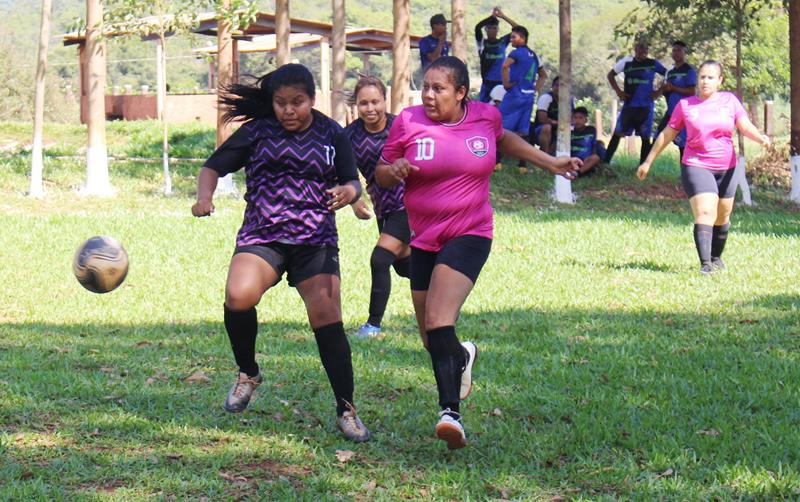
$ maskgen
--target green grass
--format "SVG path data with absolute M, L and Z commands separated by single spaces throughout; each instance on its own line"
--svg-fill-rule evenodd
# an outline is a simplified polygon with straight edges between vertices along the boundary
M 418 341 L 406 280 L 395 277 L 383 338 L 352 342 L 359 413 L 375 435 L 370 443 L 355 445 L 340 439 L 333 426 L 332 399 L 300 299 L 282 281 L 260 303 L 259 362 L 267 379 L 249 412 L 227 415 L 220 407 L 236 371 L 221 321 L 225 273 L 243 208 L 242 200 L 219 198 L 215 217 L 194 220 L 189 214 L 197 163 L 175 165 L 176 196 L 160 197 L 160 164 L 112 162 L 113 199 L 81 198 L 72 190 L 83 182 L 85 168 L 78 159 L 47 159 L 47 198 L 27 200 L 27 156 L 0 159 L 0 415 L 0 500 L 231 500 L 499 500 L 619 500 L 796 499 L 800 497 L 799 387 L 800 310 L 798 211 L 774 192 L 756 191 L 757 208 L 736 208 L 726 259 L 731 271 L 709 277 L 698 276 L 687 201 L 679 194 L 674 158 L 661 158 L 645 184 L 633 180 L 633 160 L 622 158 L 618 179 L 588 178 L 572 184 L 579 197 L 574 207 L 555 204 L 546 196 L 553 179 L 539 172 L 521 176 L 510 163 L 494 177 L 496 236 L 491 256 L 458 321 L 459 337 L 476 341 L 482 353 L 476 368 L 476 390 L 463 407 L 470 447 L 450 453 L 433 436 L 437 395 L 429 358 Z M 360 222 L 347 210 L 339 213 L 344 321 L 350 332 L 365 320 L 369 291 L 368 260 L 376 235 L 374 222 Z M 107 233 L 123 242 L 132 260 L 128 278 L 117 291 L 99 296 L 83 290 L 71 275 L 72 254 L 84 238 Z M 336 450 L 352 450 L 356 454 L 347 464 L 337 461 Z M 185 378 L 200 370 L 209 380 L 190 384 Z M 75 129 L 64 133 L 65 144 L 79 144 Z M 149 140 L 139 139 L 125 147 L 146 149 Z

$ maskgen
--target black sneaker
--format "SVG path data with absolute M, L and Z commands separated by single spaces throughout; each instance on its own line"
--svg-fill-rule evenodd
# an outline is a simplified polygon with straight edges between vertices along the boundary
M 721 257 L 713 257 L 711 263 L 715 270 L 719 271 L 723 271 L 727 270 L 727 268 L 723 261 L 722 262 Z
M 700 273 L 702 275 L 707 275 L 711 274 L 715 272 L 715 269 L 711 262 L 705 262 L 701 264 Z

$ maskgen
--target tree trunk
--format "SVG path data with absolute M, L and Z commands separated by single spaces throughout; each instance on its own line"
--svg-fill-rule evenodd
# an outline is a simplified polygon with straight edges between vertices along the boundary
M 393 64 L 391 102 L 391 113 L 398 114 L 407 106 L 410 84 L 410 37 L 409 33 L 410 25 L 410 0 L 393 0 Z
M 451 16 L 452 42 L 453 56 L 457 57 L 466 63 L 467 61 L 467 38 L 465 14 L 465 0 L 451 0 Z
M 570 0 L 559 0 L 560 49 L 559 54 L 559 99 L 557 145 L 557 157 L 571 156 L 571 139 L 570 128 L 572 111 L 571 106 L 571 23 Z M 555 178 L 555 186 L 554 197 L 556 201 L 564 203 L 574 203 L 575 199 L 571 189 L 571 182 L 558 174 Z
M 276 32 L 276 39 L 277 53 L 276 66 L 280 67 L 290 62 L 290 28 L 289 5 L 289 0 L 275 0 Z
M 87 158 L 87 178 L 83 193 L 87 195 L 109 196 L 113 193 L 109 178 L 105 123 L 105 93 L 106 65 L 105 44 L 101 36 L 103 29 L 103 7 L 102 0 L 87 0 L 87 16 L 86 45 L 87 67 L 87 125 L 88 135 Z
M 31 175 L 29 197 L 41 198 L 44 194 L 42 176 L 43 178 L 43 133 L 45 90 L 45 79 L 50 26 L 50 19 L 52 8 L 52 0 L 43 0 L 42 4 L 38 58 L 35 86 L 33 136 L 31 164 Z
M 791 112 L 790 145 L 792 184 L 792 189 L 790 197 L 794 202 L 800 203 L 800 0 L 790 0 L 789 9 L 790 35 L 790 65 L 791 79 L 790 90 Z
M 232 82 L 233 68 L 233 53 L 231 29 L 230 23 L 221 16 L 218 21 L 217 90 L 218 97 L 224 92 L 224 88 Z M 223 122 L 223 115 L 224 111 L 219 105 L 219 100 L 218 105 L 216 140 L 216 146 L 218 147 L 231 135 L 231 127 Z M 222 194 L 237 194 L 232 174 L 228 174 L 220 179 L 217 189 L 217 193 Z M 230 0 L 221 0 L 221 6 L 224 10 L 230 8 Z
M 331 115 L 331 84 L 330 77 L 331 73 L 330 48 L 330 41 L 327 36 L 323 36 L 320 41 L 320 80 L 319 84 L 322 101 L 318 105 L 325 114 Z
M 345 124 L 345 111 L 344 94 L 345 74 L 346 70 L 345 51 L 346 38 L 345 27 L 345 0 L 332 0 L 333 17 L 332 42 L 332 71 L 333 75 L 332 82 L 332 93 L 331 100 L 332 104 L 331 117 L 338 122 L 343 125 Z
M 162 126 L 162 164 L 164 176 L 164 194 L 169 196 L 172 192 L 172 187 L 169 163 L 168 124 L 166 118 L 166 65 L 165 34 L 162 26 L 156 43 L 157 81 L 157 114 Z
M 735 70 L 736 78 L 737 94 L 740 100 L 743 99 L 742 64 L 742 44 L 744 24 L 744 17 L 747 0 L 737 0 L 735 4 L 736 8 L 736 66 Z M 742 192 L 742 203 L 746 205 L 752 205 L 751 191 L 746 176 L 746 162 L 744 137 L 741 133 L 737 131 L 739 149 L 736 170 L 734 176 L 738 181 L 739 187 Z

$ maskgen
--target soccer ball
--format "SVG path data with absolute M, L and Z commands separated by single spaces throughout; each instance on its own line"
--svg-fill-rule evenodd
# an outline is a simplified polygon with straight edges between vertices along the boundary
M 73 271 L 79 283 L 88 290 L 97 293 L 107 293 L 118 287 L 124 280 L 128 271 L 128 255 L 120 243 L 114 238 L 107 236 L 96 236 L 86 240 L 78 249 L 73 260 Z

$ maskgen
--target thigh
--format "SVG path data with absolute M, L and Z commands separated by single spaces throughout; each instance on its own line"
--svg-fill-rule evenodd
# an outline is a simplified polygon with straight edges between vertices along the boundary
M 464 275 L 474 284 L 476 281 L 490 253 L 492 241 L 488 238 L 474 235 L 465 235 L 453 239 L 446 244 L 438 254 L 436 260 L 436 265 L 443 264 Z
M 734 206 L 734 197 L 727 198 L 719 198 L 717 209 L 717 217 L 715 225 L 723 225 L 729 223 L 731 214 Z
M 389 214 L 384 217 L 379 228 L 381 234 L 378 245 L 387 249 L 399 256 L 404 249 L 400 248 L 396 251 L 386 246 L 397 246 L 398 243 L 406 248 L 410 242 L 411 236 L 407 213 L 404 209 Z M 387 236 L 386 245 L 382 245 L 380 241 L 384 239 Z
M 690 204 L 696 224 L 714 225 L 717 218 L 717 208 L 719 201 L 718 196 L 714 193 L 700 193 L 690 198 Z
M 434 266 L 435 266 L 437 254 L 436 252 L 427 251 L 412 247 L 410 257 L 410 266 L 411 270 L 410 277 L 410 284 L 412 292 L 428 290 Z
M 735 176 L 735 168 L 732 168 L 717 174 L 717 180 L 718 194 L 721 199 L 727 199 L 735 197 L 737 186 L 738 188 L 738 180 Z
M 246 310 L 256 305 L 260 300 L 263 293 L 279 281 L 282 270 L 282 256 L 274 250 L 268 253 L 262 253 L 256 254 L 246 251 L 237 250 L 231 260 L 226 283 L 225 304 L 230 308 L 236 310 Z
M 295 286 L 305 304 L 310 326 L 314 329 L 341 321 L 340 277 L 333 274 L 317 274 L 298 283 Z
M 681 169 L 681 183 L 684 191 L 690 199 L 700 194 L 712 194 L 718 197 L 719 189 L 715 175 L 709 170 L 701 167 L 689 166 L 682 164 Z
M 474 286 L 474 282 L 464 274 L 443 263 L 438 263 L 434 268 L 425 304 L 425 327 L 426 331 L 444 326 L 450 326 L 454 325 L 463 304 Z
M 295 287 L 300 283 L 310 278 L 320 274 L 326 274 L 339 276 L 340 272 L 338 256 L 338 248 L 331 246 L 317 246 L 293 245 L 288 246 L 286 268 L 288 281 L 289 285 Z

